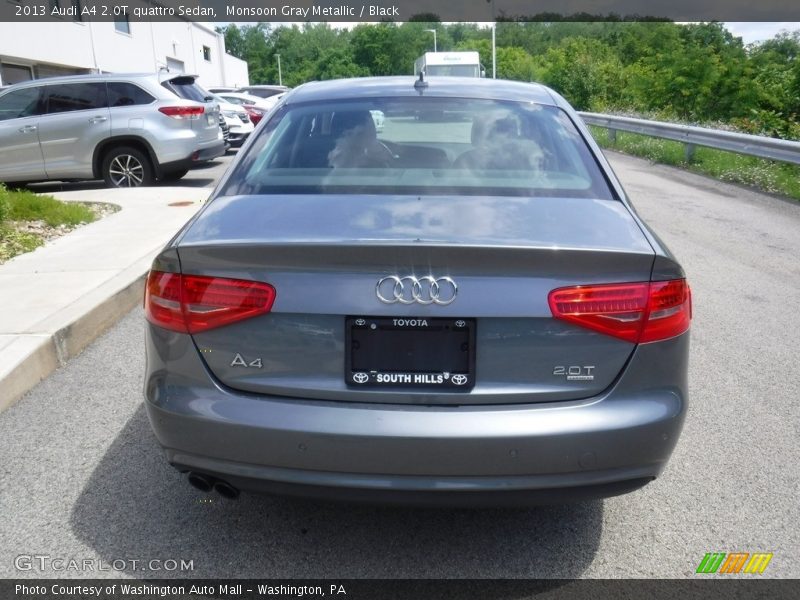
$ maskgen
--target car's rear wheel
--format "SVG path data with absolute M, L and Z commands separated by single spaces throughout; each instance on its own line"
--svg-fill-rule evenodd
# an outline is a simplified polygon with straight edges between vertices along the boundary
M 147 156 L 138 149 L 130 147 L 119 147 L 111 150 L 104 158 L 102 168 L 103 178 L 108 186 L 121 188 L 128 187 L 137 187 L 151 185 L 154 180 L 154 173 L 153 168 Z

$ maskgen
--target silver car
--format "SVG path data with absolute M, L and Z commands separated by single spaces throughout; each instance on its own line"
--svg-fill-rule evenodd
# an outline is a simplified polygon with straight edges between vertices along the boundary
M 221 96 L 214 94 L 212 98 L 217 102 L 224 120 L 228 128 L 228 142 L 231 147 L 241 147 L 254 130 L 254 124 L 251 120 L 249 114 L 245 108 L 238 104 L 229 102 Z
M 268 98 L 272 96 L 284 93 L 291 89 L 282 85 L 252 85 L 249 86 L 238 88 L 234 91 L 250 94 L 262 98 Z
M 147 350 L 146 409 L 165 456 L 198 489 L 234 497 L 242 490 L 367 501 L 477 505 L 532 504 L 622 494 L 645 485 L 661 474 L 678 440 L 686 412 L 691 296 L 681 265 L 639 217 L 585 125 L 563 98 L 543 86 L 492 80 L 449 78 L 428 82 L 401 77 L 333 81 L 303 85 L 288 94 L 248 142 L 201 211 L 155 259 L 146 285 Z M 373 111 L 384 113 L 384 131 L 376 133 Z
M 134 187 L 182 177 L 193 164 L 221 156 L 226 151 L 219 124 L 219 108 L 211 98 L 182 99 L 174 92 L 194 82 L 191 76 L 162 74 L 119 75 L 73 76 L 36 80 L 15 85 L 0 93 L 0 182 L 30 182 L 48 180 L 104 179 L 107 185 L 115 187 Z

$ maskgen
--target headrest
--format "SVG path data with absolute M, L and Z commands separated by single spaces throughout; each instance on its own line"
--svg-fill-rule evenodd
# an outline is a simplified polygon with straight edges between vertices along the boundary
M 338 137 L 358 127 L 364 127 L 363 134 L 374 137 L 376 136 L 376 132 L 373 119 L 369 111 L 365 110 L 360 110 L 356 111 L 338 111 L 334 113 L 331 122 L 331 132 L 334 136 Z

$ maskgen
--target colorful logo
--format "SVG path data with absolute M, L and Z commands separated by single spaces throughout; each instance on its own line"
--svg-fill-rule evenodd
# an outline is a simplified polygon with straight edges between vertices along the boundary
M 737 574 L 741 573 L 756 574 L 763 574 L 772 558 L 774 553 L 726 553 L 718 552 L 716 553 L 706 553 L 704 557 L 696 569 L 696 573 L 705 574 Z

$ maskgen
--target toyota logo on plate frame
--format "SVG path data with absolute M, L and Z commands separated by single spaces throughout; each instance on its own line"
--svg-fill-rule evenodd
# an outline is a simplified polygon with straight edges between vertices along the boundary
M 417 303 L 424 305 L 436 304 L 442 306 L 451 304 L 456 298 L 458 291 L 458 286 L 451 277 L 440 277 L 426 276 L 418 278 L 414 276 L 399 277 L 394 275 L 385 277 L 379 280 L 376 286 L 376 294 L 378 299 L 385 304 L 391 304 L 398 303 L 406 305 Z

